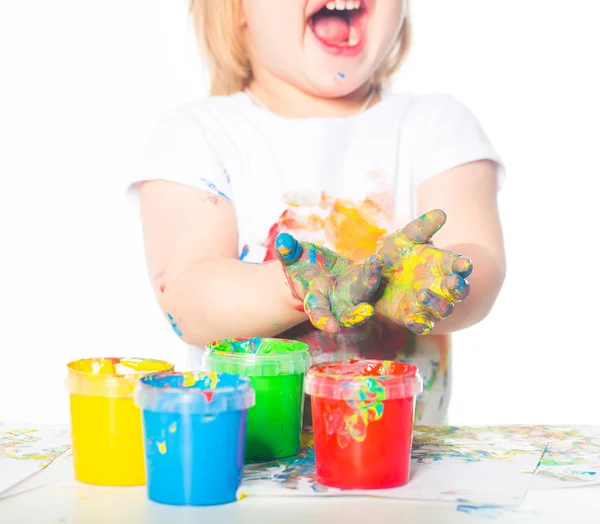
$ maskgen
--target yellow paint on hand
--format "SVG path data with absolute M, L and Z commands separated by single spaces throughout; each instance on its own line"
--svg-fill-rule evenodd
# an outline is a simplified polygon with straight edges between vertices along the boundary
M 374 312 L 373 306 L 369 304 L 360 304 L 344 316 L 343 323 L 345 327 L 350 327 L 365 321 L 369 318 L 373 316 Z

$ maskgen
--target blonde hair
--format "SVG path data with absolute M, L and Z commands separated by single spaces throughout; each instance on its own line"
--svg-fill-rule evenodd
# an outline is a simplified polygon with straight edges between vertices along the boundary
M 189 10 L 195 27 L 197 39 L 209 71 L 211 82 L 210 95 L 229 95 L 246 88 L 252 77 L 251 65 L 242 39 L 240 22 L 241 16 L 241 0 L 190 0 Z M 379 88 L 387 85 L 392 75 L 399 69 L 405 58 L 411 43 L 412 34 L 409 9 L 407 9 L 403 27 L 396 41 L 385 59 L 374 75 L 373 84 Z M 408 7 L 407 1 L 404 6 Z

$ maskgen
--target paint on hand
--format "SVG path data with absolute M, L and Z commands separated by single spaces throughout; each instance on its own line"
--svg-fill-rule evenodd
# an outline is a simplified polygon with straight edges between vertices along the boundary
M 182 331 L 181 330 L 171 314 L 167 313 L 168 318 L 171 324 L 171 326 L 174 331 L 179 337 L 183 337 Z
M 438 249 L 431 244 L 431 238 L 444 224 L 447 216 L 441 211 L 435 210 L 421 216 L 404 228 L 386 237 L 378 251 L 383 260 L 384 268 L 382 274 L 384 284 L 382 292 L 376 303 L 376 310 L 387 318 L 419 335 L 427 334 L 433 327 L 435 319 L 446 319 L 454 311 L 454 305 L 467 297 L 469 292 L 469 284 L 465 278 L 472 272 L 472 264 L 470 260 L 455 252 Z
M 157 444 L 157 446 L 159 453 L 163 455 L 166 454 L 167 450 L 166 441 L 159 441 L 155 444 Z
M 344 74 L 341 72 L 337 72 L 337 76 L 341 79 L 344 79 L 345 78 L 345 74 Z
M 169 432 L 171 433 L 175 433 L 177 429 L 177 424 L 178 423 L 174 422 L 169 426 Z
M 300 243 L 288 233 L 281 233 L 275 241 L 277 255 L 283 267 L 290 286 L 296 297 L 303 300 L 304 310 L 311 322 L 317 329 L 330 333 L 336 333 L 343 327 L 355 327 L 363 324 L 374 315 L 374 309 L 368 302 L 380 285 L 382 260 L 378 255 L 372 255 L 362 264 L 349 260 L 326 248 L 310 243 Z

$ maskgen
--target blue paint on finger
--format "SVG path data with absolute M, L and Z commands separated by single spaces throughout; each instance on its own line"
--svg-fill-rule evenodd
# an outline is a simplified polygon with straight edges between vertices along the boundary
M 275 245 L 278 252 L 284 260 L 292 262 L 297 260 L 300 256 L 302 252 L 302 247 L 300 243 L 290 235 L 287 233 L 280 233 L 276 239 Z

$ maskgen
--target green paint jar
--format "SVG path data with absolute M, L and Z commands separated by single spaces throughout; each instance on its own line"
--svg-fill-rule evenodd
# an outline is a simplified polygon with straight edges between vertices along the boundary
M 299 452 L 304 401 L 304 376 L 311 364 L 311 360 L 308 345 L 298 341 L 267 338 L 253 338 L 251 339 L 231 339 L 213 342 L 207 345 L 204 354 L 204 366 L 207 371 L 223 372 L 246 376 L 250 378 L 256 393 L 256 404 L 248 410 L 246 447 L 246 460 L 268 460 L 296 455 Z

